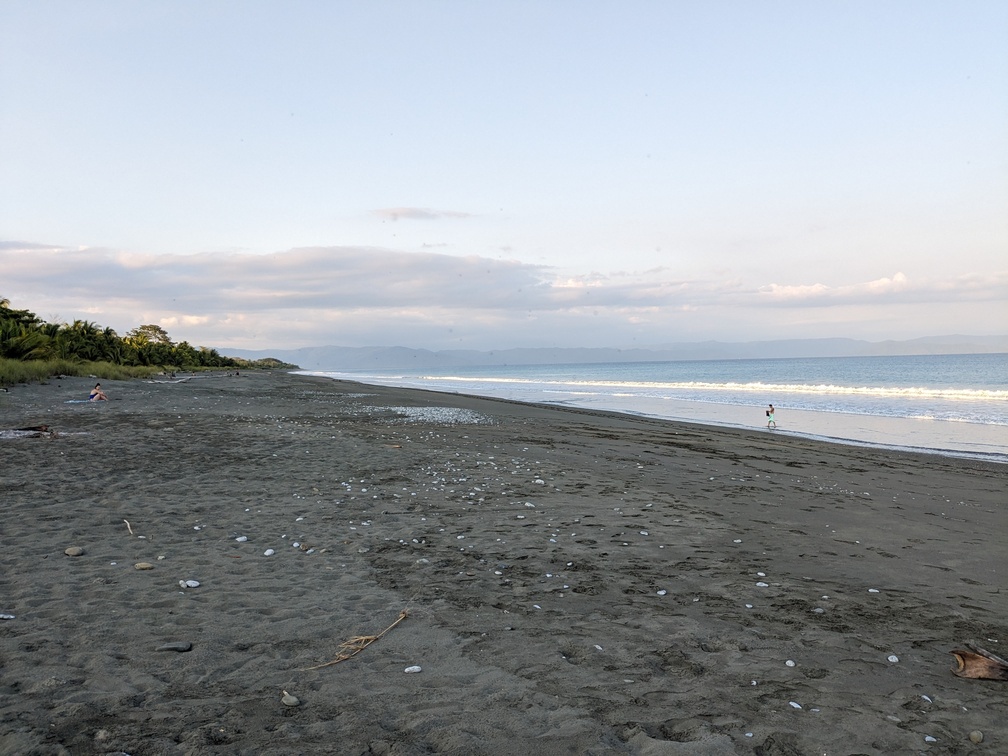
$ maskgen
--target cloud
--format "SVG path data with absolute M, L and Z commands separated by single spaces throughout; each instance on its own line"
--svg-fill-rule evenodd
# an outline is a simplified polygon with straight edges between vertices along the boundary
M 849 285 L 829 286 L 822 283 L 791 285 L 770 284 L 759 288 L 758 292 L 761 303 L 776 306 L 808 306 L 817 307 L 886 302 L 923 302 L 1008 299 L 1008 271 L 1000 271 L 987 276 L 963 275 L 953 278 L 912 280 L 900 271 L 891 276 Z
M 457 219 L 473 217 L 470 213 L 455 211 L 442 211 L 425 208 L 405 207 L 374 209 L 374 214 L 385 220 L 397 221 L 401 219 L 418 220 Z
M 966 325 L 983 316 L 995 320 L 1008 298 L 1008 273 L 926 281 L 899 274 L 851 285 L 831 286 L 823 283 L 754 285 L 738 277 L 678 278 L 670 268 L 579 274 L 542 265 L 476 256 L 454 256 L 431 251 L 407 252 L 371 247 L 306 247 L 268 254 L 216 253 L 157 255 L 96 248 L 65 248 L 36 244 L 0 243 L 1 297 L 48 320 L 87 318 L 122 333 L 145 322 L 161 325 L 176 339 L 199 345 L 259 348 L 326 344 L 488 348 L 543 345 L 614 346 L 712 338 L 735 340 L 758 337 L 770 330 L 782 338 L 826 328 L 836 329 L 822 335 L 857 335 L 856 328 L 905 319 L 908 329 L 935 315 L 933 302 L 954 304 Z M 939 321 L 942 333 L 957 327 L 948 319 Z M 989 302 L 985 310 L 976 309 L 975 302 Z

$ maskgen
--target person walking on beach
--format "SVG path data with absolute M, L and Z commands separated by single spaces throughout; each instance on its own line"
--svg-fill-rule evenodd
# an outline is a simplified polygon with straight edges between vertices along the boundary
M 766 411 L 766 415 L 768 419 L 767 424 L 768 430 L 772 426 L 775 430 L 776 426 L 775 417 L 775 409 L 772 403 L 771 403 L 768 410 Z

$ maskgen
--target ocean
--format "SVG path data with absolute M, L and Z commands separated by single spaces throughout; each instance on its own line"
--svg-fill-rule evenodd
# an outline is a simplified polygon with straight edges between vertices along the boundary
M 767 429 L 765 411 L 772 402 L 776 411 L 776 433 L 820 438 L 843 443 L 925 451 L 1008 463 L 1008 354 L 639 362 L 488 366 L 412 372 L 405 370 L 318 372 L 312 374 L 376 384 L 400 386 L 612 411 L 730 427 Z

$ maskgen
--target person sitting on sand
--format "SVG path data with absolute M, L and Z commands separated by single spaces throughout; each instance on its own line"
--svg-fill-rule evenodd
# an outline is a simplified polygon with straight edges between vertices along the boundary
M 767 426 L 769 430 L 771 427 L 776 428 L 775 415 L 775 409 L 773 404 L 769 404 L 769 409 L 765 412 L 768 419 Z
M 89 397 L 90 402 L 91 401 L 108 400 L 108 398 L 101 388 L 100 382 L 91 390 Z

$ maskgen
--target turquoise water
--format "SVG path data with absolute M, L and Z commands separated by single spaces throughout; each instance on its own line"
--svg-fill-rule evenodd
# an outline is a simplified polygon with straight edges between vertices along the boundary
M 400 371 L 328 372 L 318 374 L 376 384 L 404 386 L 606 410 L 737 427 L 765 427 L 765 406 L 775 404 L 780 433 L 820 437 L 843 442 L 961 454 L 1008 462 L 1008 354 L 738 360 L 489 366 L 411 373 Z

